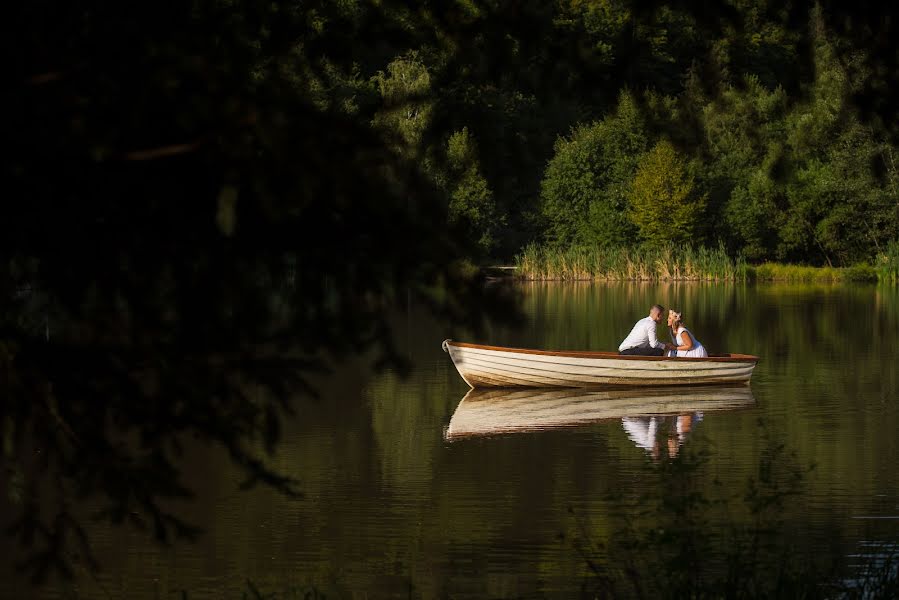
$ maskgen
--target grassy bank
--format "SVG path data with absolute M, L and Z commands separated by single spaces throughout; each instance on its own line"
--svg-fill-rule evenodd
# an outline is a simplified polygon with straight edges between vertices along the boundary
M 823 283 L 858 282 L 878 282 L 878 272 L 870 265 L 862 264 L 839 268 L 835 267 L 817 267 L 801 265 L 774 263 L 762 263 L 764 264 L 748 267 L 748 280 L 776 282 L 800 282 Z
M 884 282 L 895 283 L 899 283 L 899 240 L 891 243 L 885 252 L 881 253 L 875 263 L 875 269 L 879 280 Z
M 872 264 L 860 264 L 847 267 L 820 267 L 775 263 L 749 265 L 741 258 L 731 258 L 722 246 L 715 249 L 701 248 L 625 248 L 573 247 L 561 249 L 547 246 L 531 245 L 516 257 L 516 276 L 522 279 L 536 281 L 560 280 L 565 281 L 754 281 L 835 283 L 842 282 L 876 282 L 899 283 L 899 242 L 894 242 Z
M 516 258 L 517 276 L 529 280 L 582 280 L 707 281 L 745 280 L 747 266 L 743 260 L 730 258 L 723 249 L 687 248 L 635 249 L 624 248 L 604 249 L 597 247 L 575 247 L 560 249 L 544 246 L 530 245 Z

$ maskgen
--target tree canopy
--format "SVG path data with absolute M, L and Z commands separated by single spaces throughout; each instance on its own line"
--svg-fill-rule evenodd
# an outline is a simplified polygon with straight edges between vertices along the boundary
M 656 247 L 667 243 L 690 245 L 698 232 L 704 215 L 705 197 L 696 197 L 692 176 L 687 173 L 684 163 L 671 143 L 664 140 L 656 144 L 642 159 L 631 185 L 629 216 L 638 229 L 642 239 Z

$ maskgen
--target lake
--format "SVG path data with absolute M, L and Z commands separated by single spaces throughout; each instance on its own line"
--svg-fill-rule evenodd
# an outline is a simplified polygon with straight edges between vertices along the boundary
M 303 497 L 293 500 L 262 486 L 239 491 L 240 476 L 225 452 L 196 443 L 185 448 L 182 468 L 196 498 L 172 502 L 172 508 L 205 531 L 196 541 L 159 545 L 145 532 L 98 522 L 86 529 L 101 569 L 96 575 L 77 569 L 75 582 L 52 581 L 36 590 L 11 567 L 0 583 L 0 597 L 167 598 L 239 598 L 255 589 L 278 597 L 427 598 L 481 598 L 564 597 L 609 593 L 625 597 L 664 586 L 688 586 L 729 573 L 741 576 L 734 564 L 759 565 L 767 585 L 777 578 L 771 565 L 845 580 L 899 542 L 899 289 L 882 285 L 517 284 L 527 322 L 517 327 L 490 324 L 477 335 L 437 321 L 413 305 L 395 316 L 394 329 L 400 350 L 414 368 L 407 378 L 391 370 L 374 372 L 363 359 L 341 366 L 334 375 L 317 380 L 320 398 L 297 400 L 295 417 L 285 427 L 271 465 L 297 479 Z M 682 310 L 686 324 L 711 352 L 740 352 L 761 356 L 749 389 L 717 405 L 695 390 L 673 391 L 658 400 L 675 408 L 650 417 L 633 411 L 574 423 L 563 415 L 577 399 L 543 399 L 534 426 L 505 431 L 487 426 L 463 436 L 446 435 L 455 410 L 468 390 L 440 346 L 443 339 L 545 349 L 612 350 L 655 301 Z M 515 400 L 499 396 L 495 409 L 521 419 Z M 4 537 L 4 555 L 12 556 L 16 548 Z

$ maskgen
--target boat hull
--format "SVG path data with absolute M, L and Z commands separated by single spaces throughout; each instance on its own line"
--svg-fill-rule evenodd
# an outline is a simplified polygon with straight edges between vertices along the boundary
M 461 376 L 472 388 L 503 387 L 553 388 L 571 387 L 575 388 L 731 384 L 748 382 L 759 358 L 754 356 L 737 354 L 717 355 L 706 358 L 681 358 L 626 356 L 604 352 L 558 352 L 479 345 L 445 340 L 443 345 Z

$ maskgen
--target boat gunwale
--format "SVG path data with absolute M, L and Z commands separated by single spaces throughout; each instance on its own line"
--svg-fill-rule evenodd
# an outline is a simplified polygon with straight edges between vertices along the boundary
M 752 355 L 731 353 L 727 356 L 687 357 L 622 355 L 615 352 L 593 351 L 559 351 L 495 346 L 455 341 L 447 338 L 443 344 L 460 348 L 468 348 L 511 353 L 580 358 L 607 359 L 637 361 L 664 361 L 671 360 L 695 362 L 739 362 L 744 363 L 751 362 L 758 363 L 759 357 Z

